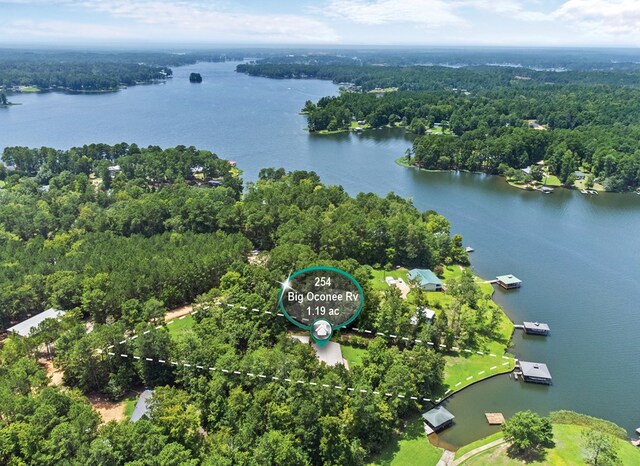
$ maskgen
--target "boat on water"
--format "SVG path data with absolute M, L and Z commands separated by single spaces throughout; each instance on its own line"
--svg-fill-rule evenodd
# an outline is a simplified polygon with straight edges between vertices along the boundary
M 584 194 L 589 194 L 589 192 L 585 189 L 583 189 L 579 191 L 581 192 L 579 193 Z
M 475 251 L 475 249 L 473 247 L 467 246 L 465 249 L 467 253 L 470 253 Z M 638 194 L 640 194 L 639 192 Z

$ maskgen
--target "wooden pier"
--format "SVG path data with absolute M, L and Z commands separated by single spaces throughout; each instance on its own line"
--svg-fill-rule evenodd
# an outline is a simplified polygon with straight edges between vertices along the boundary
M 485 413 L 485 416 L 489 425 L 502 425 L 505 421 L 504 417 L 502 413 Z

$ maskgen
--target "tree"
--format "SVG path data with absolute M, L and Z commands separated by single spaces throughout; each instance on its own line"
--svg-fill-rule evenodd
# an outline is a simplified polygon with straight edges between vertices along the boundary
M 549 419 L 542 417 L 532 411 L 528 410 L 517 413 L 503 424 L 502 429 L 504 433 L 504 438 L 511 443 L 513 449 L 519 452 L 530 450 L 536 450 L 551 443 L 553 439 L 552 425 Z
M 588 189 L 592 189 L 594 185 L 594 176 L 591 174 L 590 174 L 586 177 L 585 184 L 585 188 Z
M 0 93 L 0 105 L 5 105 L 5 106 L 9 104 L 9 103 L 5 94 L 4 93 Z
M 252 464 L 256 466 L 304 466 L 309 464 L 309 460 L 301 449 L 296 444 L 296 439 L 290 434 L 285 435 L 280 430 L 271 430 L 262 436 L 258 441 L 253 453 Z
M 583 431 L 583 445 L 585 449 L 585 462 L 590 465 L 595 466 L 610 466 L 622 464 L 617 452 L 618 447 L 614 438 L 611 435 L 592 428 Z

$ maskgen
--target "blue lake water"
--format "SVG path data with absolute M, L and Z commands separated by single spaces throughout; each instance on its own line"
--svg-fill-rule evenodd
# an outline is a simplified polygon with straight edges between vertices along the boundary
M 570 409 L 612 420 L 630 431 L 640 426 L 640 405 L 637 400 L 640 375 L 640 197 L 634 194 L 585 196 L 573 191 L 557 190 L 551 195 L 516 190 L 497 177 L 460 173 L 427 173 L 401 167 L 393 163 L 411 144 L 401 130 L 376 130 L 360 135 L 315 136 L 305 132 L 305 118 L 298 113 L 306 100 L 338 93 L 335 84 L 314 80 L 271 80 L 234 73 L 235 63 L 201 64 L 173 69 L 176 76 L 165 84 L 133 87 L 119 92 L 95 95 L 25 94 L 10 98 L 22 105 L 0 110 L 0 148 L 13 145 L 67 147 L 94 142 L 152 144 L 165 147 L 183 144 L 212 150 L 224 158 L 237 161 L 247 181 L 254 180 L 261 167 L 315 170 L 326 183 L 343 185 L 351 194 L 367 190 L 383 195 L 391 191 L 412 199 L 420 210 L 435 209 L 450 219 L 454 231 L 464 234 L 465 244 L 475 247 L 472 259 L 474 270 L 486 279 L 512 272 L 525 282 L 520 290 L 508 292 L 498 290 L 495 297 L 514 321 L 535 320 L 550 323 L 552 334 L 547 338 L 526 338 L 516 332 L 513 351 L 517 358 L 547 363 L 555 381 L 551 387 L 523 385 L 504 375 L 482 382 L 452 397 L 446 405 L 456 416 L 456 425 L 442 434 L 443 440 L 460 445 L 496 430 L 486 425 L 483 412 L 500 411 L 507 416 L 526 408 L 543 413 L 558 409 Z M 187 75 L 196 70 L 205 78 L 203 84 L 189 84 Z

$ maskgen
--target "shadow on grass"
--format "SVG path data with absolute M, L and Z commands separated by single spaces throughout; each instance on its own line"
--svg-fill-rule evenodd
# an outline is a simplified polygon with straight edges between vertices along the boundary
M 399 440 L 415 440 L 423 437 L 427 441 L 428 441 L 425 433 L 423 424 L 421 419 L 413 417 L 404 420 L 405 425 L 402 433 L 396 434 L 389 441 L 385 447 L 378 453 L 373 455 L 369 460 L 379 466 L 387 466 L 391 465 L 394 459 L 400 450 Z
M 555 443 L 552 441 L 538 448 L 534 449 L 521 450 L 515 449 L 513 445 L 509 446 L 506 451 L 508 456 L 513 459 L 522 462 L 526 464 L 535 463 L 542 463 L 546 460 L 547 454 L 547 450 L 555 448 Z

